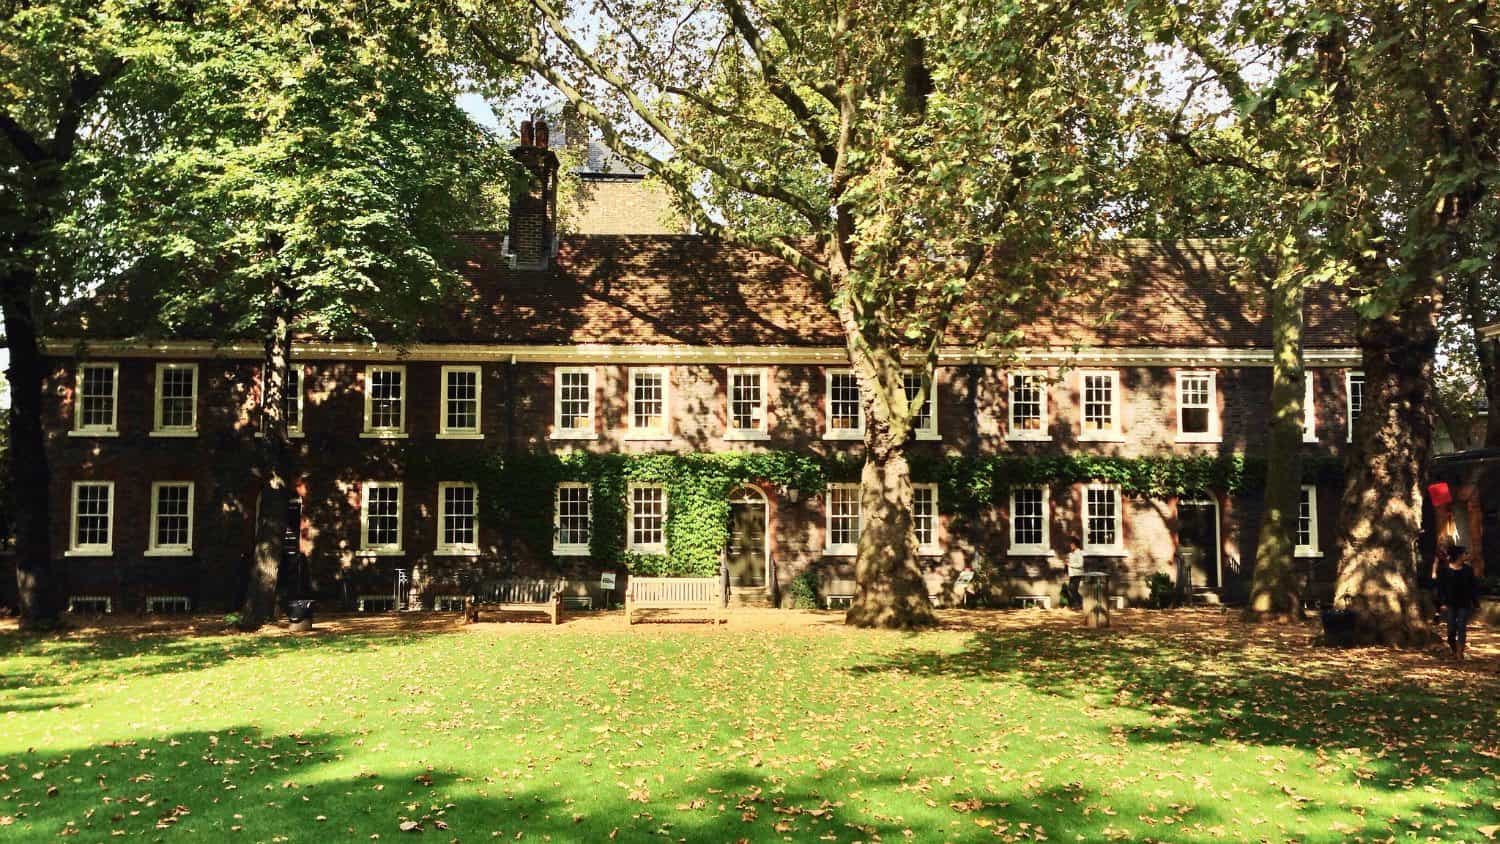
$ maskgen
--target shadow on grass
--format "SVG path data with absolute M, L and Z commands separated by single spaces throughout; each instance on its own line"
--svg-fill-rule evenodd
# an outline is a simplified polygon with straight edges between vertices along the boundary
M 1022 795 L 967 797 L 909 818 L 899 809 L 873 810 L 861 805 L 861 794 L 872 791 L 903 793 L 913 807 L 921 805 L 927 786 L 898 773 L 874 774 L 838 766 L 815 777 L 784 777 L 746 766 L 700 773 L 665 784 L 645 775 L 634 782 L 567 782 L 496 767 L 479 752 L 468 767 L 391 766 L 335 775 L 327 768 L 360 751 L 348 736 L 330 733 L 267 735 L 248 725 L 213 731 L 186 731 L 150 739 L 120 741 L 64 752 L 30 752 L 0 757 L 0 770 L 9 773 L 8 793 L 0 811 L 7 821 L 5 841 L 46 841 L 75 834 L 81 840 L 190 834 L 209 839 L 310 841 L 400 838 L 403 832 L 436 832 L 444 840 L 660 841 L 817 840 L 963 840 L 997 835 L 1006 840 L 1065 833 L 1096 841 L 1107 835 L 1118 814 L 1131 818 L 1151 808 L 1118 799 L 1108 815 L 1089 806 L 1093 794 L 1077 784 Z M 1217 819 L 1212 810 L 1198 809 L 1191 820 L 1208 825 Z M 589 737 L 579 734 L 575 743 L 586 747 Z
M 183 635 L 179 632 L 151 632 L 141 635 L 121 635 L 109 629 L 59 638 L 42 638 L 20 635 L 0 636 L 0 665 L 8 666 L 0 675 L 0 692 L 76 685 L 99 680 L 178 673 L 211 668 L 232 660 L 316 650 L 331 654 L 359 652 L 451 632 L 451 622 L 445 626 L 404 627 L 396 626 L 361 630 L 356 636 L 325 629 L 313 635 Z
M 1492 781 L 1500 734 L 1495 702 L 1500 683 L 1472 674 L 1447 676 L 1443 682 L 1420 682 L 1393 670 L 1386 651 L 1312 652 L 1304 662 L 1281 648 L 1261 647 L 1253 638 L 1165 639 L 1156 635 L 1074 629 L 975 632 L 957 653 L 909 648 L 844 669 L 854 676 L 890 673 L 1017 684 L 1044 694 L 1131 709 L 1147 716 L 1121 728 L 1132 744 L 1212 746 L 1220 742 L 1298 749 L 1319 756 L 1357 751 L 1361 762 L 1354 775 L 1363 787 L 1400 791 L 1443 780 Z

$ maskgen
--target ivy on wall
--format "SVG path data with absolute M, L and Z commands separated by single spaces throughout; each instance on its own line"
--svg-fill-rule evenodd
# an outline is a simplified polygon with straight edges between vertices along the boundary
M 555 486 L 564 480 L 588 483 L 591 491 L 591 558 L 600 562 L 622 564 L 632 572 L 648 576 L 711 576 L 717 573 L 719 556 L 729 539 L 730 493 L 740 485 L 764 483 L 783 491 L 796 489 L 804 499 L 821 494 L 829 482 L 857 482 L 862 462 L 849 456 L 819 457 L 788 451 L 703 453 L 600 454 L 577 451 L 554 454 L 440 456 L 407 447 L 407 483 L 436 485 L 438 481 L 467 481 L 478 486 L 482 520 L 535 556 L 549 556 L 553 544 Z M 939 503 L 944 514 L 973 515 L 986 506 L 1005 501 L 1012 486 L 1063 485 L 1093 481 L 1118 484 L 1126 496 L 1161 499 L 1206 489 L 1236 495 L 1260 490 L 1265 474 L 1264 460 L 1233 454 L 1135 458 L 1076 455 L 962 457 L 958 456 L 914 456 L 910 462 L 914 482 L 939 484 Z M 659 484 L 667 489 L 666 535 L 669 555 L 649 555 L 626 551 L 628 491 L 632 484 Z M 1303 460 L 1304 483 L 1329 484 L 1341 477 L 1341 461 L 1331 456 Z

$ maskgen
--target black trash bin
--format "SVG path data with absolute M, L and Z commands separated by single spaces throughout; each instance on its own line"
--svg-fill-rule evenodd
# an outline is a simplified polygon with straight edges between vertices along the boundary
M 1353 645 L 1355 632 L 1356 614 L 1352 610 L 1329 609 L 1321 612 L 1321 619 L 1324 631 L 1324 640 L 1327 645 L 1337 647 L 1347 647 Z
M 313 609 L 314 601 L 307 599 L 286 601 L 286 612 L 289 623 L 289 629 L 300 632 L 310 630 L 312 626 L 314 614 Z

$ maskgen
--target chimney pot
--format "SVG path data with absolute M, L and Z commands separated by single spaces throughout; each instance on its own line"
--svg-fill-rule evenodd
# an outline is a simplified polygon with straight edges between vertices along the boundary
M 550 138 L 550 130 L 546 121 L 537 121 L 535 128 L 535 145 L 539 148 L 545 149 L 548 147 Z
M 520 128 L 520 145 L 524 147 L 529 147 L 534 145 L 533 122 L 529 120 L 522 120 Z

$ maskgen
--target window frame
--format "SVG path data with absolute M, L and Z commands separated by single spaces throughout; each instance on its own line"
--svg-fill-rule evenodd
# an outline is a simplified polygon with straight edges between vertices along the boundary
M 1364 402 L 1365 373 L 1361 370 L 1349 370 L 1345 372 L 1346 428 L 1346 443 L 1352 443 L 1356 420 L 1354 411 L 1353 388 L 1353 383 L 1357 379 L 1360 385 L 1360 414 L 1363 415 Z
M 938 483 L 914 483 L 913 488 L 914 494 L 912 512 L 914 534 L 917 520 L 915 494 L 918 489 L 930 490 L 932 499 L 931 526 L 931 543 L 922 543 L 918 534 L 918 556 L 936 556 L 944 553 L 944 545 L 942 535 L 942 526 L 940 514 Z
M 114 481 L 90 481 L 74 481 L 71 486 L 69 520 L 69 545 L 64 556 L 113 556 L 114 525 L 117 505 Z M 108 541 L 103 544 L 81 545 L 78 540 L 79 496 L 81 488 L 87 486 L 105 487 L 108 491 L 108 510 L 106 516 L 106 530 Z
M 1180 370 L 1175 373 L 1176 393 L 1176 410 L 1177 422 L 1176 441 L 1184 443 L 1222 443 L 1222 429 L 1217 387 L 1217 373 L 1213 370 Z M 1184 411 L 1190 408 L 1184 404 L 1184 381 L 1191 378 L 1207 378 L 1207 430 L 1203 432 L 1188 432 L 1184 430 Z
M 589 556 L 591 552 L 591 545 L 593 529 L 592 496 L 592 486 L 586 482 L 568 481 L 561 481 L 554 487 L 554 526 L 552 551 L 555 556 Z M 588 523 L 587 538 L 584 543 L 561 543 L 561 492 L 562 488 L 585 489 L 585 502 L 588 509 Z
M 725 440 L 758 441 L 769 439 L 769 409 L 770 367 L 727 367 L 726 372 L 726 419 Z M 734 400 L 735 380 L 737 376 L 754 374 L 760 379 L 759 424 L 754 428 L 738 428 L 734 426 Z
M 1121 410 L 1123 405 L 1121 380 L 1119 371 L 1106 369 L 1080 369 L 1078 385 L 1079 413 L 1079 442 L 1124 442 Z M 1086 430 L 1087 386 L 1088 378 L 1098 376 L 1109 377 L 1111 386 L 1111 400 L 1110 405 L 1111 427 L 1103 430 L 1093 431 Z
M 297 384 L 295 395 L 295 401 L 297 413 L 297 422 L 296 426 L 286 425 L 287 437 L 296 438 L 304 436 L 306 376 L 303 366 L 300 362 L 288 361 L 287 368 L 287 375 L 296 374 Z M 288 397 L 289 393 L 287 379 L 284 379 L 283 403 Z M 283 417 L 285 417 L 285 408 L 283 408 Z
M 408 388 L 409 384 L 406 365 L 380 364 L 366 364 L 363 377 L 364 409 L 363 421 L 364 429 L 359 437 L 370 439 L 389 439 L 406 438 L 408 418 L 407 410 Z M 400 375 L 400 396 L 399 401 L 400 425 L 395 427 L 374 427 L 373 422 L 373 377 L 376 372 L 394 372 Z
M 1124 543 L 1124 527 L 1123 496 L 1120 485 L 1100 482 L 1092 482 L 1085 485 L 1080 509 L 1082 550 L 1085 555 L 1122 557 L 1127 556 Z M 1095 490 L 1104 490 L 1112 493 L 1114 509 L 1114 545 L 1096 545 L 1090 543 L 1088 530 L 1090 517 L 1089 500 L 1089 492 Z
M 627 391 L 626 414 L 626 431 L 625 438 L 631 440 L 670 440 L 673 436 L 673 425 L 671 405 L 671 367 L 664 365 L 654 366 L 633 366 L 628 368 L 626 380 Z M 656 427 L 637 427 L 635 423 L 637 402 L 636 391 L 636 378 L 640 375 L 655 375 L 661 379 L 661 402 L 662 406 L 661 425 Z
M 69 436 L 108 437 L 119 436 L 118 424 L 120 399 L 119 380 L 120 363 L 116 361 L 79 361 L 75 367 L 74 378 L 73 425 L 69 432 Z M 88 368 L 109 368 L 111 372 L 111 420 L 106 426 L 96 425 L 87 425 L 83 424 L 84 372 Z
M 446 556 L 474 556 L 480 554 L 479 535 L 479 517 L 480 511 L 478 486 L 474 482 L 448 481 L 438 483 L 437 498 L 437 521 L 434 554 Z M 446 493 L 449 489 L 465 488 L 473 491 L 473 542 L 466 544 L 451 544 L 446 541 L 446 523 L 449 516 Z
M 830 483 L 825 486 L 824 501 L 824 542 L 823 555 L 828 556 L 857 556 L 859 539 L 862 535 L 865 522 L 860 494 L 860 483 Z M 833 494 L 835 490 L 851 491 L 857 508 L 855 538 L 853 543 L 833 543 Z
M 865 434 L 866 424 L 862 391 L 857 374 L 850 368 L 826 368 L 824 372 L 825 378 L 825 389 L 823 398 L 825 430 L 823 436 L 824 440 L 851 441 L 863 441 Z M 833 415 L 833 384 L 835 376 L 847 375 L 854 379 L 855 388 L 860 393 L 856 403 L 857 413 L 857 426 L 853 428 L 836 428 L 832 427 Z
M 442 439 L 483 439 L 483 367 L 479 365 L 445 365 L 440 368 L 439 427 L 437 438 Z M 475 394 L 473 399 L 475 406 L 474 420 L 475 424 L 471 427 L 449 427 L 449 408 L 450 400 L 448 386 L 449 375 L 458 373 L 470 373 L 474 375 Z
M 1318 443 L 1314 377 L 1311 369 L 1303 368 L 1303 416 L 1302 423 L 1304 443 Z
M 394 556 L 404 554 L 404 484 L 398 481 L 366 481 L 361 484 L 359 554 L 366 556 Z M 397 490 L 396 503 L 396 542 L 392 544 L 374 545 L 369 542 L 369 517 L 370 491 L 377 488 L 393 488 Z
M 626 516 L 626 550 L 634 553 L 660 555 L 666 555 L 668 546 L 667 525 L 669 509 L 669 497 L 666 485 L 658 483 L 642 483 L 632 482 L 627 485 Z M 660 543 L 636 542 L 636 509 L 635 492 L 646 489 L 660 490 L 661 496 L 661 539 Z M 592 531 L 592 509 L 590 513 Z
M 938 423 L 938 404 L 939 382 L 935 369 L 931 377 L 931 387 L 926 398 L 926 404 L 928 411 L 928 424 L 921 427 L 913 427 L 913 434 L 915 439 L 921 441 L 941 441 L 941 435 Z M 906 389 L 906 379 L 912 376 L 916 376 L 920 380 L 923 371 L 916 369 L 903 369 L 903 389 Z
M 1010 492 L 1007 512 L 1008 526 L 1008 556 L 1050 556 L 1052 552 L 1050 543 L 1051 539 L 1050 526 L 1051 519 L 1050 494 L 1050 487 L 1045 484 L 1013 487 Z M 1041 496 L 1041 530 L 1039 543 L 1022 543 L 1017 540 L 1016 519 L 1016 493 L 1023 490 L 1038 490 Z
M 156 481 L 151 484 L 150 495 L 150 521 L 148 527 L 148 545 L 145 556 L 191 556 L 194 552 L 195 504 L 195 483 L 191 481 Z M 168 545 L 160 542 L 159 531 L 159 502 L 160 490 L 166 487 L 187 487 L 187 543 Z
M 1006 372 L 1006 393 L 1007 415 L 1005 440 L 1012 441 L 1048 442 L 1052 440 L 1048 416 L 1049 404 L 1048 374 L 1045 370 L 1029 369 Z M 1015 412 L 1016 402 L 1014 393 L 1017 378 L 1036 378 L 1039 395 L 1038 403 L 1040 427 L 1034 431 L 1017 428 Z
M 598 393 L 599 385 L 595 366 L 556 366 L 553 371 L 554 401 L 554 417 L 549 439 L 556 440 L 592 440 L 598 438 Z M 562 403 L 563 375 L 588 375 L 588 428 L 563 428 L 561 424 L 562 416 Z
M 1317 489 L 1316 485 L 1304 484 L 1299 486 L 1298 510 L 1297 517 L 1298 523 L 1294 528 L 1294 558 L 1319 558 L 1323 556 L 1320 543 L 1319 532 Z M 1304 545 L 1297 541 L 1300 531 L 1301 509 L 1301 493 L 1307 493 L 1309 509 L 1309 545 Z
M 187 363 L 177 362 L 156 362 L 154 372 L 153 426 L 148 435 L 152 437 L 194 437 L 198 435 L 199 367 L 196 362 Z M 175 372 L 186 371 L 191 373 L 191 423 L 187 425 L 167 426 L 163 424 L 164 410 L 164 387 L 165 373 L 170 371 Z

